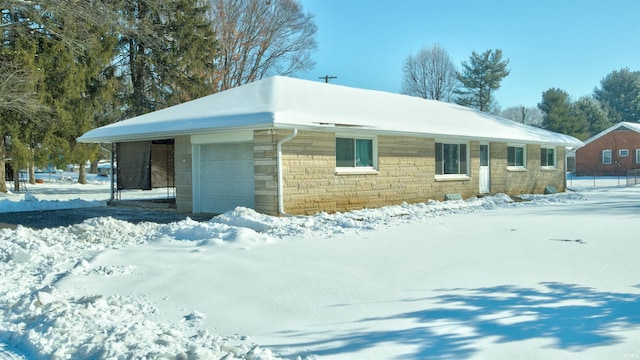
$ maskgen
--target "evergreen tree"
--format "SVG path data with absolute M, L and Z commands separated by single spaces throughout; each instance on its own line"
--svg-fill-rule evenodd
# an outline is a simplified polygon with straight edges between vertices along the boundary
M 610 127 L 612 124 L 598 102 L 591 97 L 586 96 L 577 100 L 573 105 L 574 109 L 573 113 L 578 117 L 584 119 L 589 125 L 589 131 L 588 138 Z
M 593 96 L 601 105 L 606 112 L 610 121 L 614 124 L 621 121 L 634 122 L 640 122 L 640 71 L 631 71 L 627 68 L 624 68 L 610 73 L 600 81 L 600 88 L 595 88 Z
M 570 98 L 567 92 L 560 89 L 552 88 L 542 93 L 542 100 L 538 105 L 539 109 L 544 113 L 542 127 L 548 130 L 573 136 L 584 141 L 589 135 L 589 125 L 586 118 L 577 116 Z
M 127 116 L 136 116 L 208 94 L 213 92 L 212 80 L 214 72 L 213 65 L 217 47 L 211 24 L 208 18 L 208 8 L 201 0 L 183 0 L 172 2 L 156 0 L 120 0 L 121 25 L 118 30 L 121 34 L 118 50 L 119 54 L 116 62 L 121 80 L 126 85 L 121 97 Z
M 12 156 L 20 161 L 20 166 L 26 166 L 25 161 L 30 163 L 31 181 L 34 181 L 33 169 L 37 161 L 43 162 L 54 155 L 55 159 L 65 158 L 70 162 L 82 163 L 87 160 L 89 147 L 75 143 L 76 138 L 94 126 L 95 106 L 94 92 L 96 80 L 107 65 L 111 62 L 116 36 L 109 32 L 108 21 L 92 21 L 98 16 L 90 17 L 87 11 L 102 11 L 102 7 L 93 5 L 91 1 L 57 2 L 44 1 L 37 4 L 30 2 L 19 3 L 24 7 L 5 12 L 20 17 L 5 30 L 4 55 L 29 72 L 34 94 L 50 109 L 50 113 L 27 116 L 13 116 L 13 126 L 8 126 Z M 84 181 L 82 172 L 79 181 Z
M 211 22 L 208 17 L 209 7 L 203 1 L 183 0 L 173 1 L 173 15 L 168 19 L 167 27 L 171 35 L 171 40 L 166 44 L 164 55 L 169 58 L 164 61 L 168 66 L 161 74 L 171 89 L 166 100 L 166 105 L 173 105 L 211 94 L 215 88 L 215 72 L 214 59 L 217 49 L 217 43 Z
M 501 85 L 501 81 L 510 74 L 510 70 L 506 68 L 510 60 L 502 60 L 502 51 L 499 49 L 494 50 L 488 50 L 481 54 L 473 52 L 468 62 L 462 62 L 462 70 L 458 74 L 458 79 L 461 83 L 464 90 L 458 92 L 459 96 L 457 102 L 462 105 L 474 108 L 486 112 L 490 112 L 493 99 L 493 92 L 499 89 Z

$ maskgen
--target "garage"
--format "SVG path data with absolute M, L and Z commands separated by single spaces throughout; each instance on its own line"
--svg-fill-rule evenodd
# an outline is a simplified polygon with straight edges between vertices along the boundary
M 194 212 L 212 213 L 217 214 L 226 212 L 240 206 L 251 208 L 255 208 L 255 189 L 254 170 L 253 147 L 252 143 L 225 143 L 223 144 L 206 144 L 197 146 L 195 153 L 199 158 L 199 174 L 195 174 L 196 182 L 194 189 L 194 199 L 200 200 L 194 202 Z

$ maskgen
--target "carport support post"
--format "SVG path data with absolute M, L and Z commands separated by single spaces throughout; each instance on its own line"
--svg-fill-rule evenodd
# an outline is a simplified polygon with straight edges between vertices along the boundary
M 288 215 L 284 210 L 283 182 L 282 159 L 282 144 L 292 139 L 296 136 L 298 132 L 297 128 L 294 128 L 292 134 L 281 140 L 277 142 L 277 147 L 276 145 L 277 153 L 277 171 L 278 193 L 278 210 L 280 215 Z
M 116 143 L 112 143 L 111 145 L 110 160 L 111 171 L 110 172 L 110 202 L 113 202 L 115 199 L 114 185 L 115 169 L 114 163 L 115 164 L 114 158 Z

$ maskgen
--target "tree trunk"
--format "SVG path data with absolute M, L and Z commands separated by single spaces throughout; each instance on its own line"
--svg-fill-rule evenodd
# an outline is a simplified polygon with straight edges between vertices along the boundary
M 84 163 L 81 163 L 79 167 L 78 183 L 81 184 L 86 184 L 86 168 Z
M 8 191 L 6 181 L 6 170 L 5 165 L 6 167 L 5 159 L 6 155 L 4 139 L 4 136 L 0 134 L 0 192 L 5 193 L 9 192 Z
M 97 174 L 98 172 L 98 160 L 94 160 L 96 161 L 91 161 L 90 169 L 90 173 L 93 174 Z
M 33 163 L 32 162 L 29 166 L 29 183 L 33 185 L 36 183 L 35 174 L 35 164 Z
M 13 174 L 14 176 L 14 190 L 15 192 L 19 192 L 20 190 L 20 179 L 19 168 L 18 164 L 14 162 Z

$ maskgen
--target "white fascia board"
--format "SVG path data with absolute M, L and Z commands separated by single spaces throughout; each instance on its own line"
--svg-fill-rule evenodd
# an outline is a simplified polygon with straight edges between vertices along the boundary
M 451 140 L 489 142 L 497 142 L 502 143 L 515 142 L 525 144 L 531 144 L 553 146 L 561 146 L 574 148 L 583 146 L 583 143 L 576 139 L 568 136 L 564 141 L 545 138 L 539 140 L 518 138 L 481 137 L 470 135 L 464 135 L 437 133 L 417 132 L 413 132 L 377 129 L 373 127 L 357 126 L 341 126 L 332 124 L 305 125 L 279 123 L 273 128 L 280 129 L 290 129 L 297 128 L 301 130 L 320 131 L 324 132 L 345 133 L 345 132 L 373 136 L 387 135 L 392 136 L 403 136 L 436 139 Z

